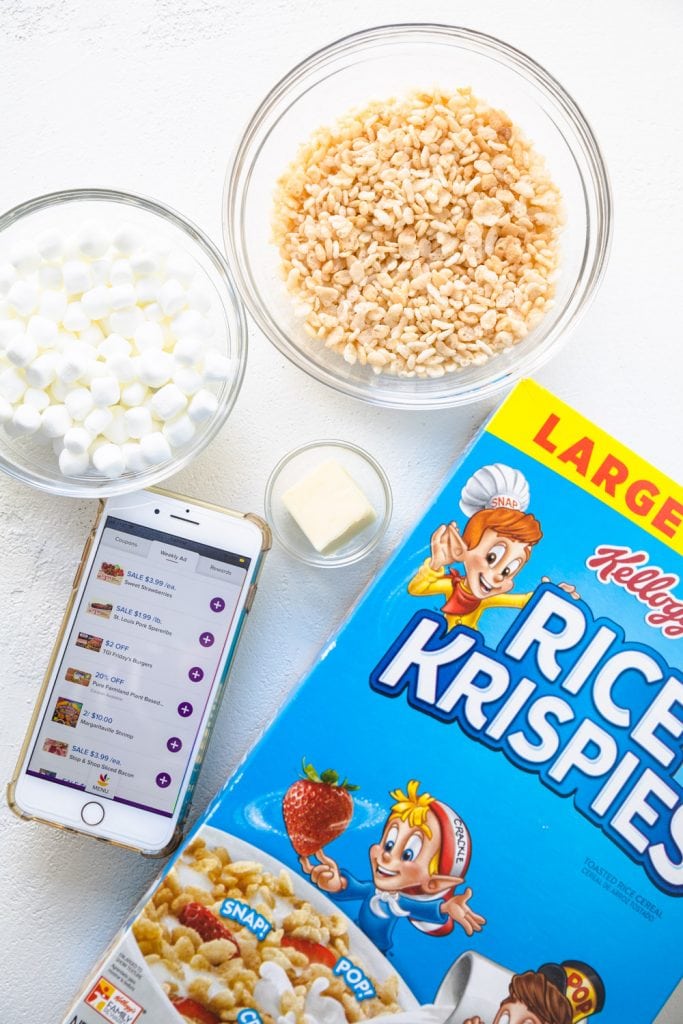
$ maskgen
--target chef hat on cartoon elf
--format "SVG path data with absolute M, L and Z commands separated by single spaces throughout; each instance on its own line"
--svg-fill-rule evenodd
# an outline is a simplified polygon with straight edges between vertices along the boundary
M 468 519 L 478 512 L 487 509 L 503 508 L 525 512 L 528 507 L 530 499 L 529 487 L 526 479 L 520 471 L 501 463 L 498 463 L 482 467 L 473 474 L 466 483 L 461 492 L 460 507 Z

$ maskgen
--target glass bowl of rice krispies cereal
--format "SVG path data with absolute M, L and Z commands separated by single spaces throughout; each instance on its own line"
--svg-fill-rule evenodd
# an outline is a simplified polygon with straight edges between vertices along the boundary
M 132 926 L 133 934 L 150 972 L 165 993 L 179 1020 L 192 1024 L 218 1024 L 241 1021 L 246 1009 L 257 1011 L 263 1024 L 338 1024 L 388 1018 L 419 1006 L 394 969 L 363 933 L 309 883 L 248 843 L 205 825 L 162 880 Z M 344 967 L 347 961 L 354 966 L 347 983 Z M 360 971 L 366 984 L 357 980 Z

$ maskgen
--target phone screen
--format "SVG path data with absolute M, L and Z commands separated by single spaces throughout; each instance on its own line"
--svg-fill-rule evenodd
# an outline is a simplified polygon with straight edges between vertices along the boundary
M 172 818 L 185 775 L 191 769 L 190 758 L 225 650 L 231 626 L 247 576 L 250 558 L 109 516 L 106 522 L 74 619 L 27 769 L 27 774 Z

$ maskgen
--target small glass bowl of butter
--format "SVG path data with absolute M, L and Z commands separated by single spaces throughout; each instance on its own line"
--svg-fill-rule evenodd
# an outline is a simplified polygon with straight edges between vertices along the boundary
M 350 443 L 330 439 L 306 444 L 285 455 L 275 467 L 267 483 L 265 497 L 265 514 L 280 544 L 291 554 L 308 564 L 325 567 L 347 566 L 363 558 L 376 546 L 386 531 L 392 512 L 392 493 L 386 474 L 378 463 L 365 451 Z

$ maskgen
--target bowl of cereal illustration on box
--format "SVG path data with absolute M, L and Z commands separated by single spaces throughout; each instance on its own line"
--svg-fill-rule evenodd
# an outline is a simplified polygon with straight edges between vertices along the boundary
M 165 876 L 133 924 L 133 935 L 150 971 L 181 1019 L 193 1024 L 215 1024 L 242 1019 L 241 1011 L 254 1010 L 262 1024 L 305 1021 L 338 1024 L 393 1016 L 418 1007 L 417 1002 L 388 961 L 367 937 L 310 883 L 252 845 L 209 826 L 204 826 Z

